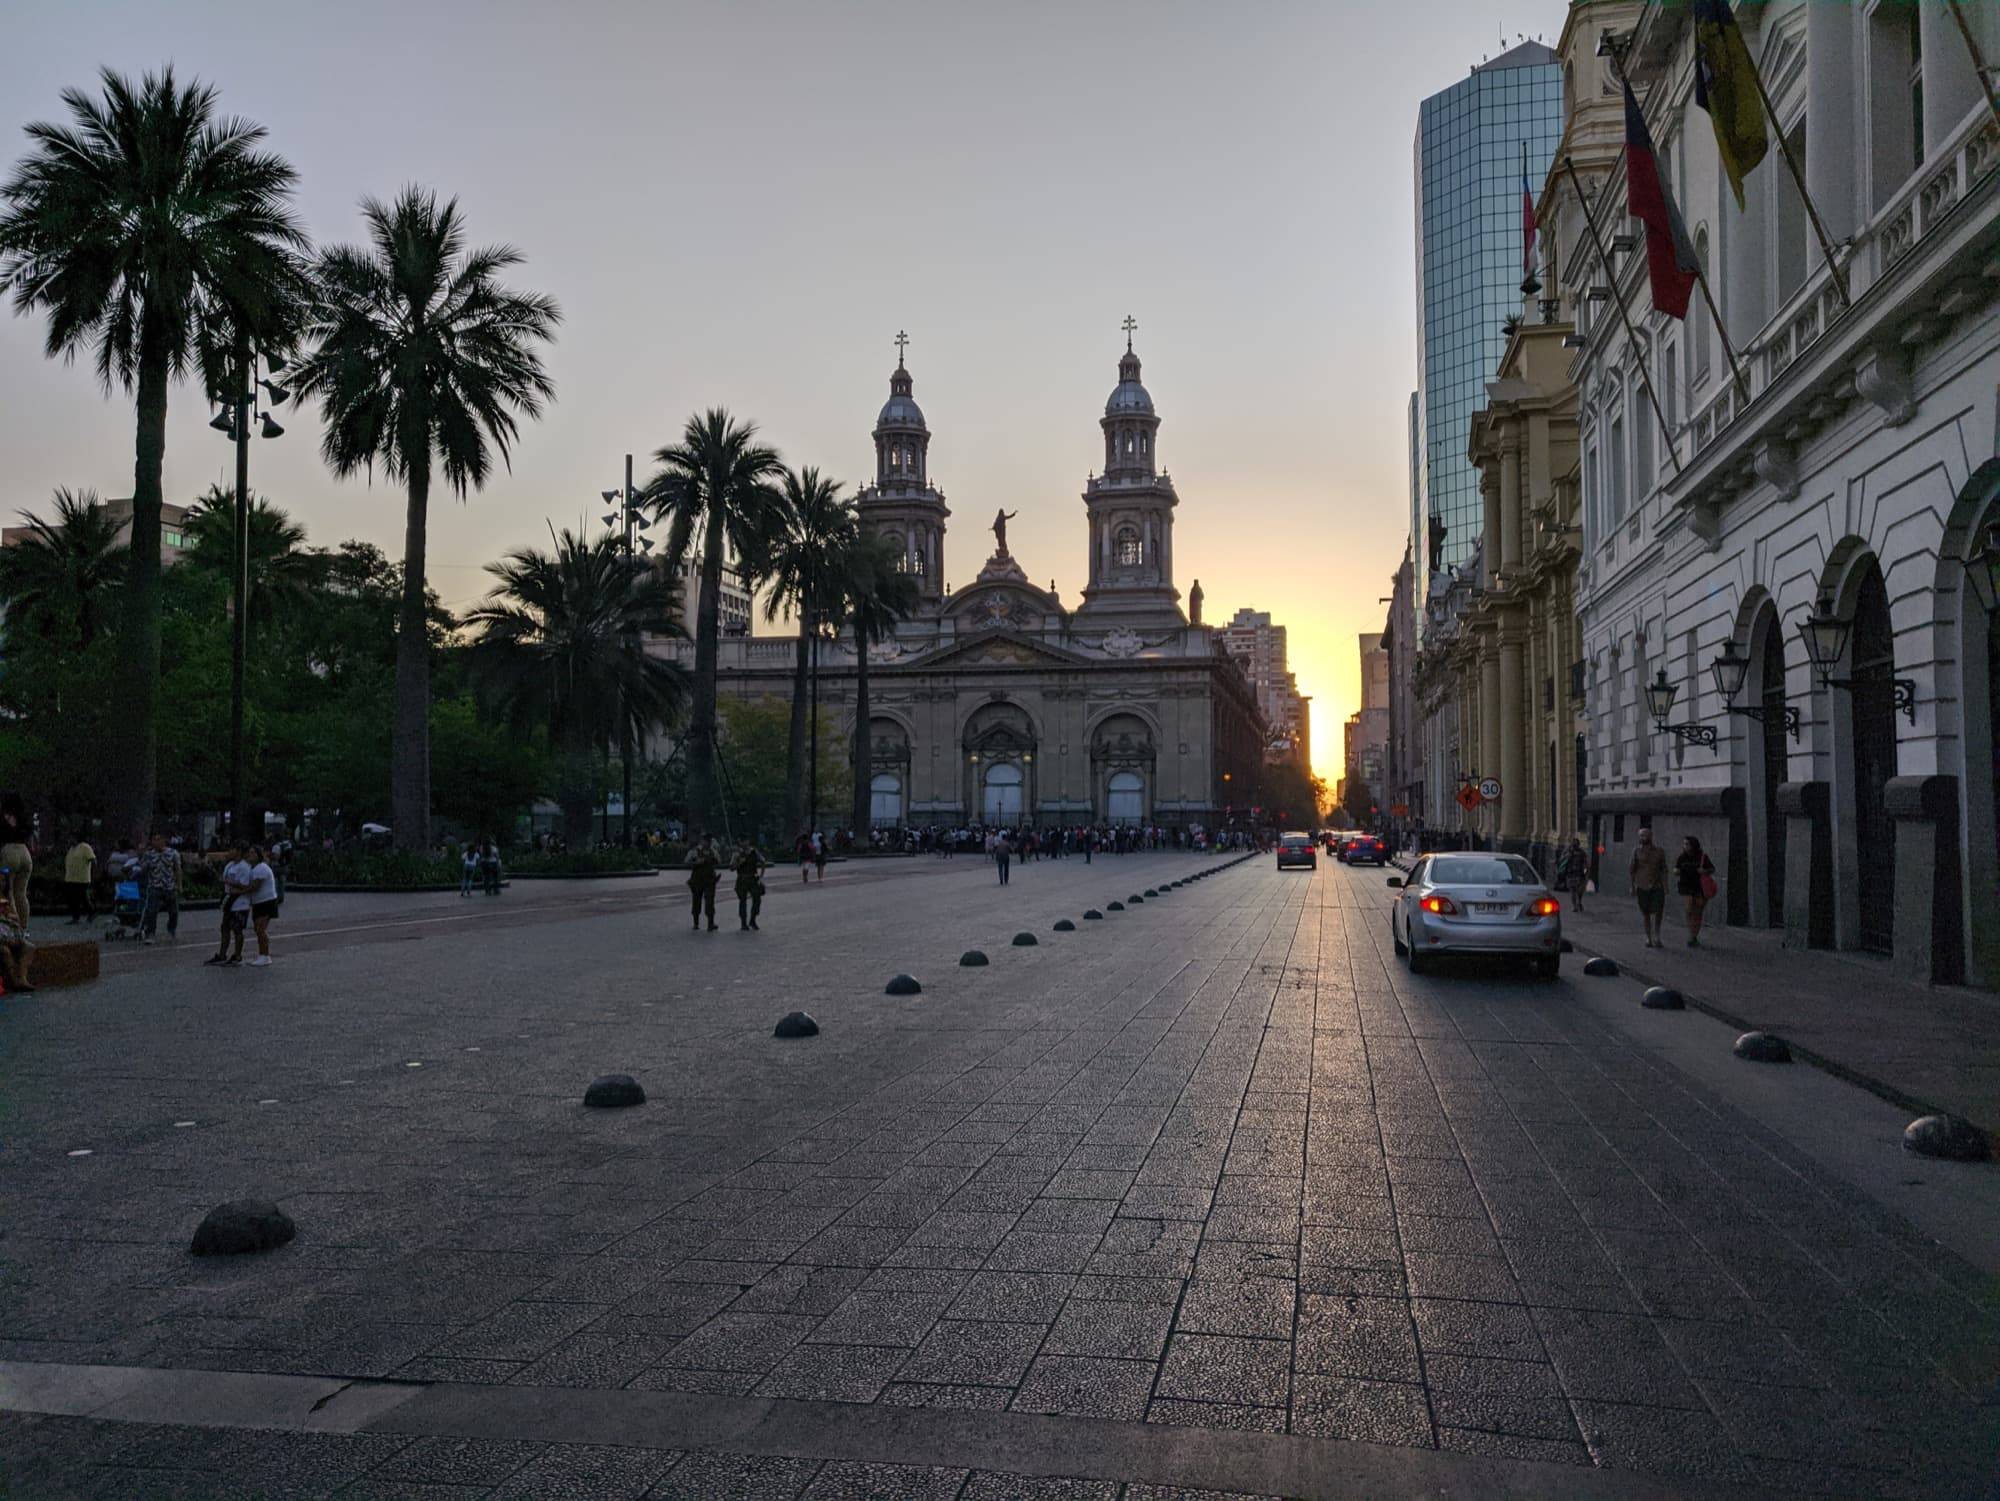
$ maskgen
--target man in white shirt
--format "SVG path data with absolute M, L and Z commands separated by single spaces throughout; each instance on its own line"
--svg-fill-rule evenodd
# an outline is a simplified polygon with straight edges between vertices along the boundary
M 251 903 L 249 894 L 252 882 L 253 867 L 246 857 L 245 847 L 240 844 L 233 847 L 232 857 L 222 870 L 223 898 L 220 944 L 217 953 L 204 963 L 211 965 L 232 965 L 241 963 L 245 928 L 250 916 Z
M 270 966 L 269 941 L 269 924 L 278 913 L 280 905 L 276 875 L 268 860 L 266 852 L 261 846 L 252 846 L 248 854 L 249 868 L 246 878 L 248 909 L 257 944 L 257 956 L 251 963 L 253 967 Z M 239 956 L 242 942 L 242 934 L 239 926 L 237 942 Z

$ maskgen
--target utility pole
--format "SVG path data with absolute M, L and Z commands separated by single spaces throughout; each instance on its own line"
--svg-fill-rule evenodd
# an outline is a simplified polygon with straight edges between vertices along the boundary
M 621 757 L 623 768 L 623 844 L 629 849 L 633 844 L 633 779 L 632 762 L 634 750 L 631 719 L 624 689 L 621 682 L 620 720 L 621 724 Z M 635 556 L 635 529 L 636 513 L 633 488 L 633 456 L 629 453 L 624 457 L 623 512 L 623 546 L 628 561 Z M 628 638 L 632 634 L 628 625 Z
M 232 573 L 230 767 L 230 813 L 232 837 L 239 841 L 261 836 L 262 830 L 248 831 L 245 727 L 249 568 L 249 419 L 254 393 L 249 336 L 239 333 L 235 348 L 235 390 L 232 404 L 235 453 L 235 489 L 232 522 Z

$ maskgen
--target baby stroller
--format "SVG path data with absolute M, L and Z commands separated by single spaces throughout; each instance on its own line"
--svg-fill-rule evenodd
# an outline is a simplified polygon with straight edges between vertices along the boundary
M 138 937 L 143 915 L 143 901 L 140 883 L 135 880 L 121 879 L 115 883 L 112 914 L 115 924 L 105 935 L 107 941 Z

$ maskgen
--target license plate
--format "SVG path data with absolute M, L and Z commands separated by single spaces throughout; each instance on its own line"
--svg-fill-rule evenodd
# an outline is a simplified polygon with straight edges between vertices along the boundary
M 1509 913 L 1512 909 L 1512 903 L 1486 903 L 1472 903 L 1472 909 L 1475 913 L 1491 915 Z

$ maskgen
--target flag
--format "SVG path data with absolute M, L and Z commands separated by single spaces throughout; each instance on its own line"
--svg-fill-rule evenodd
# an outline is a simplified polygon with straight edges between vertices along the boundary
M 1534 198 L 1529 184 L 1527 144 L 1522 142 L 1522 169 L 1523 265 L 1524 278 L 1534 271 L 1537 228 Z
M 1740 210 L 1745 206 L 1743 180 L 1763 159 L 1769 146 L 1765 113 L 1757 83 L 1755 65 L 1727 0 L 1694 0 L 1690 9 L 1695 31 L 1695 96 L 1697 104 L 1709 115 L 1719 155 Z
M 1627 82 L 1623 85 L 1626 129 L 1625 142 L 1628 213 L 1644 224 L 1653 308 L 1679 320 L 1685 318 L 1699 262 L 1660 176 L 1655 149 L 1636 98 Z

